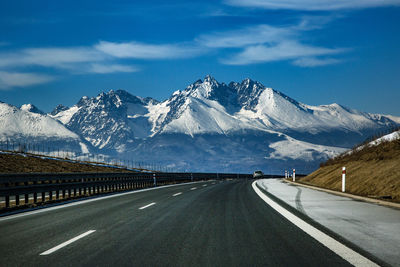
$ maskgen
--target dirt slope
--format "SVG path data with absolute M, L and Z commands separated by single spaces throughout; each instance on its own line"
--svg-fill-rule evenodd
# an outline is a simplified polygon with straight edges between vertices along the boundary
M 321 164 L 321 168 L 309 175 L 301 179 L 301 182 L 317 186 L 334 190 L 341 191 L 341 179 L 342 167 L 346 167 L 347 171 L 346 176 L 346 192 L 358 195 L 378 198 L 382 198 L 400 203 L 400 139 L 389 142 L 383 142 L 376 146 L 366 146 L 359 151 L 353 150 L 353 153 L 340 155 L 336 158 L 328 160 L 325 164 Z

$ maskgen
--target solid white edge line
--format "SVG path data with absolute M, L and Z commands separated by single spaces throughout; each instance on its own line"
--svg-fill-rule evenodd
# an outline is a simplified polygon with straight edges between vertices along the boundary
M 171 196 L 175 196 L 174 197 L 182 194 L 182 192 L 179 192 L 174 194 Z
M 46 251 L 40 254 L 41 256 L 46 255 L 48 255 L 70 244 L 92 233 L 96 231 L 97 230 L 90 230 L 86 232 L 67 241 L 62 243 L 61 244 Z
M 149 207 L 156 204 L 154 201 L 153 203 L 151 203 L 142 207 L 139 208 L 139 210 L 141 210 Z
M 79 200 L 75 202 L 71 203 L 62 204 L 58 206 L 55 206 L 41 209 L 12 215 L 9 215 L 4 217 L 0 217 L 0 222 L 3 221 L 17 218 L 31 215 L 50 211 L 64 208 L 83 204 L 101 200 L 106 199 L 123 196 L 126 195 L 138 193 L 155 190 L 171 187 L 187 185 L 192 184 L 200 183 L 203 181 L 196 181 L 198 182 L 193 182 L 177 184 L 168 185 L 156 187 L 149 188 L 138 190 L 120 193 L 115 193 L 111 195 L 106 196 L 102 196 L 90 199 L 83 200 Z
M 198 187 L 194 187 L 189 190 L 196 190 L 197 188 Z
M 254 181 L 252 184 L 253 189 L 258 195 L 262 199 L 270 206 L 288 220 L 295 225 L 312 237 L 329 249 L 351 264 L 355 266 L 380 266 L 375 263 L 361 255 L 353 250 L 317 229 L 298 217 L 288 211 L 264 194 L 256 185 L 257 181 Z

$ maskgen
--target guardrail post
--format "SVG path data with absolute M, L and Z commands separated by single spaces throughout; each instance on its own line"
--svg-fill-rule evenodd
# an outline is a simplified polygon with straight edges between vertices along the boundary
M 15 199 L 16 206 L 19 206 L 20 202 L 20 199 L 18 194 L 17 196 L 16 194 Z
M 343 167 L 342 170 L 342 192 L 345 192 L 345 181 L 346 171 L 346 167 Z
M 46 200 L 45 196 L 45 192 L 42 192 L 41 195 L 41 202 L 45 202 Z
M 36 205 L 37 201 L 37 193 L 35 193 L 37 192 L 33 193 L 33 201 Z
M 29 203 L 29 194 L 25 194 L 24 198 L 25 196 L 24 203 L 27 204 Z

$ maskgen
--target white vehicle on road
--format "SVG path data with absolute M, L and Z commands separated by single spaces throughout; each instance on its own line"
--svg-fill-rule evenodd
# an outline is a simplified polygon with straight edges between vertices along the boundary
M 264 175 L 262 171 L 258 170 L 256 170 L 255 172 L 254 170 L 253 177 L 254 179 L 263 178 L 263 174 Z

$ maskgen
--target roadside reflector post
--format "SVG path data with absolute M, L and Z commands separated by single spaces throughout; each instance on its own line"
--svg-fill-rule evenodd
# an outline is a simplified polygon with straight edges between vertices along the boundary
M 342 170 L 342 192 L 345 192 L 345 181 L 346 171 L 346 167 L 343 167 Z
M 295 182 L 296 181 L 295 170 L 294 168 L 293 170 L 293 182 Z
M 155 188 L 156 186 L 156 175 L 157 174 L 153 173 L 153 182 Z

